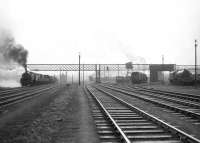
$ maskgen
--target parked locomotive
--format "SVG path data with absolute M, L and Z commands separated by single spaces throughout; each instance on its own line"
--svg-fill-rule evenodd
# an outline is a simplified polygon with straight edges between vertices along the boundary
M 57 79 L 55 77 L 47 75 L 40 74 L 32 72 L 27 71 L 23 73 L 21 78 L 20 81 L 21 85 L 24 86 L 31 86 L 45 84 L 53 83 L 57 81 Z
M 185 85 L 190 85 L 194 84 L 194 77 L 190 71 L 186 69 L 182 70 L 178 70 L 171 73 L 170 72 L 169 79 L 170 83 L 174 84 Z
M 148 79 L 146 74 L 141 72 L 132 72 L 131 75 L 131 80 L 133 84 L 146 83 Z

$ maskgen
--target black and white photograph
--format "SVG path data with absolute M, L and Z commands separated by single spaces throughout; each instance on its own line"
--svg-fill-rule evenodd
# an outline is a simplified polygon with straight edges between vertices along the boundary
M 200 0 L 0 0 L 0 143 L 200 143 Z

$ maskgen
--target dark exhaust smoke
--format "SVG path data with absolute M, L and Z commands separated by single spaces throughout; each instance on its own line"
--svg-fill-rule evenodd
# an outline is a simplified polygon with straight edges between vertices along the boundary
M 18 44 L 17 45 L 13 45 L 13 46 L 8 48 L 6 54 L 4 56 L 8 59 L 10 59 L 19 64 L 23 66 L 25 66 L 25 65 L 27 61 L 27 57 L 28 53 L 27 50 L 24 49 L 24 47 Z
M 24 68 L 26 72 L 26 68 L 28 52 L 22 45 L 16 43 L 14 38 L 11 33 L 5 30 L 0 28 L 0 88 L 1 86 L 6 87 L 15 87 L 20 86 L 20 81 L 21 75 L 24 71 Z
M 25 66 L 27 62 L 28 51 L 21 45 L 20 44 L 16 44 L 14 38 L 8 34 L 3 33 L 2 36 L 3 36 L 0 41 L 1 42 L 0 49 L 1 52 L 6 62 L 10 62 L 12 61 L 19 64 L 20 65 L 24 67 L 25 67 Z

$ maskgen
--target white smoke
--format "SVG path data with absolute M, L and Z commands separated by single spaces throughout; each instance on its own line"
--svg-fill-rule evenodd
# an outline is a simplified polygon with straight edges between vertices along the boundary
M 25 71 L 24 70 L 21 66 L 21 68 L 19 67 L 16 68 L 11 70 L 5 69 L 0 68 L 0 87 L 19 87 L 21 86 L 20 83 L 21 74 Z
M 20 45 L 15 43 L 15 41 L 11 33 L 4 29 L 1 29 L 0 27 L 0 87 L 19 87 L 20 85 L 20 81 L 21 75 L 24 71 L 24 70 L 23 66 L 26 64 L 27 56 L 28 52 Z
M 123 44 L 120 40 L 119 43 L 119 47 L 121 51 L 126 57 L 128 60 L 129 61 L 130 61 L 134 64 L 146 64 L 147 63 L 144 57 L 139 56 L 133 53 L 134 52 L 134 48 L 131 47 L 131 46 Z

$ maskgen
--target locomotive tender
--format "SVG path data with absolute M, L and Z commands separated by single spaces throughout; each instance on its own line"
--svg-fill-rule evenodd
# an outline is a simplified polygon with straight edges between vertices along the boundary
M 22 75 L 21 80 L 20 78 L 20 82 L 22 86 L 31 86 L 45 84 L 53 83 L 57 81 L 57 79 L 53 76 L 45 75 L 32 72 L 30 72 L 26 70 Z

